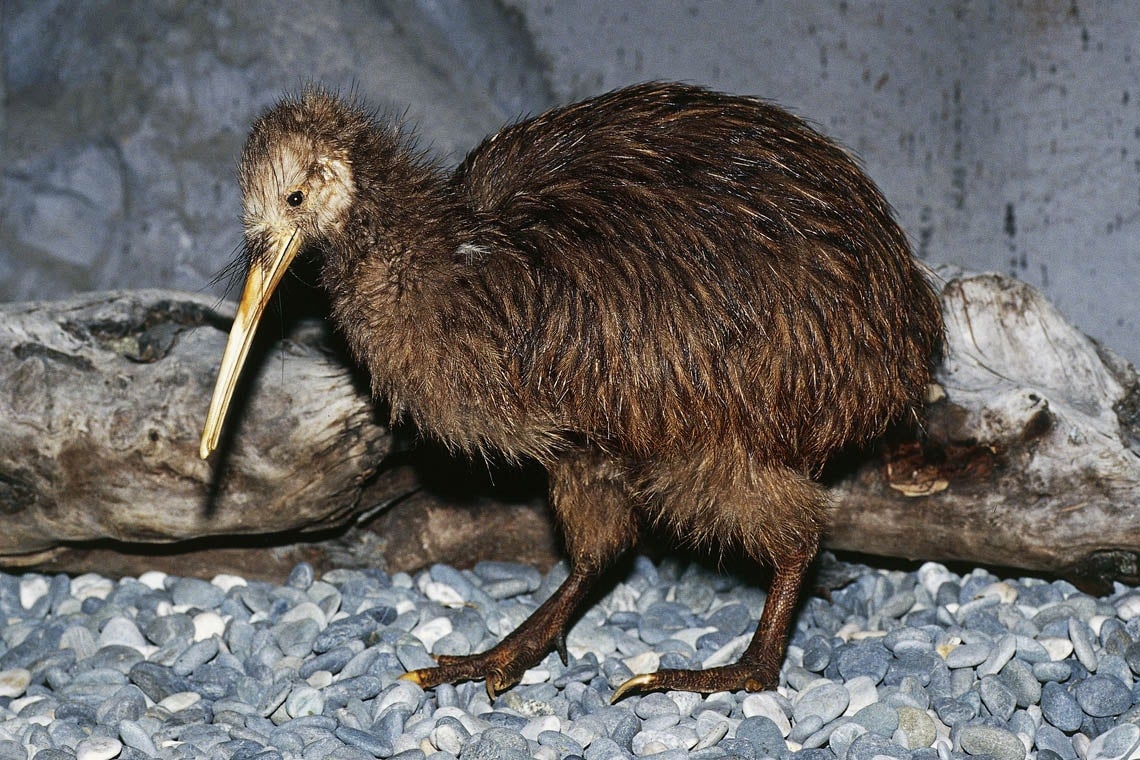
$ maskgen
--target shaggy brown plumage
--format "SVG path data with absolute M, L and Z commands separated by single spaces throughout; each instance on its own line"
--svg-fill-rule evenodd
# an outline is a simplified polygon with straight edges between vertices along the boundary
M 634 679 L 621 689 L 757 689 L 775 684 L 798 591 L 827 521 L 828 496 L 812 478 L 837 449 L 872 438 L 918 408 L 942 332 L 941 311 L 882 195 L 848 155 L 799 119 L 764 101 L 675 84 L 650 83 L 615 91 L 505 128 L 477 148 L 449 175 L 416 152 L 407 134 L 355 104 L 316 90 L 283 101 L 255 122 L 240 168 L 252 269 L 268 270 L 278 250 L 319 249 L 335 322 L 393 411 L 457 450 L 534 458 L 549 470 L 551 501 L 564 533 L 573 568 L 564 586 L 518 630 L 487 654 L 441 660 L 440 667 L 408 674 L 422 685 L 484 677 L 491 691 L 507 688 L 560 641 L 573 612 L 597 576 L 632 544 L 645 521 L 662 525 L 686 541 L 739 550 L 776 571 L 760 627 L 741 663 L 710 671 L 664 671 Z

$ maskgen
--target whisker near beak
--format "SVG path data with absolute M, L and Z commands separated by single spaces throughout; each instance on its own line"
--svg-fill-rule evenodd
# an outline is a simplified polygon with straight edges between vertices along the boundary
M 217 446 L 228 407 L 262 315 L 276 287 L 300 248 L 301 236 L 299 229 L 294 229 L 288 239 L 278 247 L 268 264 L 260 264 L 255 260 L 249 271 L 221 363 L 201 439 L 199 452 L 202 459 L 206 459 Z

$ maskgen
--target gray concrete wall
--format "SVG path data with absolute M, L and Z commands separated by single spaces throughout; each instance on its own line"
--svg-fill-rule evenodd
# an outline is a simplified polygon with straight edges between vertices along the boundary
M 249 119 L 282 90 L 309 79 L 356 88 L 374 103 L 407 111 L 436 150 L 453 158 L 509 117 L 649 78 L 682 79 L 771 98 L 807 117 L 857 152 L 896 208 L 923 259 L 1013 274 L 1044 290 L 1080 327 L 1134 361 L 1140 361 L 1140 334 L 1134 303 L 1140 280 L 1140 4 L 1105 1 L 945 2 L 811 0 L 807 2 L 614 2 L 610 0 L 430 0 L 342 4 L 91 2 L 82 4 L 12 1 L 2 5 L 4 171 L 0 188 L 0 299 L 53 297 L 81 289 L 162 285 L 201 290 L 228 259 L 239 236 L 233 166 Z

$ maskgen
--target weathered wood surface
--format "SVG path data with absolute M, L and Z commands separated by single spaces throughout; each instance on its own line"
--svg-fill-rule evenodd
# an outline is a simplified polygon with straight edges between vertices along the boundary
M 218 315 L 210 299 L 174 292 L 142 291 L 85 295 L 59 303 L 0 304 L 0 557 L 30 560 L 64 543 L 101 539 L 151 543 L 240 534 L 269 534 L 301 528 L 311 531 L 345 523 L 358 507 L 361 488 L 392 444 L 386 427 L 378 424 L 366 390 L 336 361 L 325 355 L 318 331 L 303 331 L 258 356 L 260 370 L 241 388 L 222 451 L 208 463 L 197 457 L 199 432 L 233 313 Z
M 203 566 L 272 576 L 302 558 L 321 566 L 376 563 L 407 570 L 441 560 L 463 565 L 487 558 L 520 559 L 548 566 L 559 554 L 557 538 L 540 497 L 542 485 L 484 494 L 474 501 L 463 493 L 462 466 L 440 471 L 438 454 L 384 460 L 393 443 L 352 371 L 331 357 L 313 330 L 268 353 L 247 397 L 236 398 L 230 443 L 207 464 L 197 458 L 197 437 L 229 323 L 200 298 L 170 292 L 91 295 L 65 303 L 0 305 L 0 506 L 5 524 L 0 557 L 11 566 L 35 552 L 51 552 L 48 569 L 139 572 L 155 560 L 154 543 L 226 535 L 225 546 L 199 540 L 182 545 L 191 568 L 204 551 L 216 560 Z M 836 481 L 837 507 L 827 547 L 897 557 L 1002 565 L 1074 575 L 1135 579 L 1140 576 L 1140 391 L 1135 370 L 1082 335 L 1032 288 L 999 275 L 967 275 L 947 269 L 940 273 L 949 337 L 939 385 L 945 396 L 931 405 L 925 440 L 896 440 L 856 460 Z M 86 542 L 100 539 L 127 542 L 93 550 Z M 316 532 L 321 541 L 306 540 L 297 533 Z
M 827 544 L 833 548 L 917 559 L 955 560 L 1047 571 L 1074 576 L 1137 579 L 1140 554 L 1140 389 L 1135 369 L 1079 332 L 1037 291 L 1018 281 L 992 274 L 965 275 L 944 269 L 942 298 L 948 333 L 947 354 L 938 378 L 946 398 L 930 407 L 927 446 L 899 445 L 839 484 L 839 504 Z M 930 494 L 907 498 L 904 491 Z

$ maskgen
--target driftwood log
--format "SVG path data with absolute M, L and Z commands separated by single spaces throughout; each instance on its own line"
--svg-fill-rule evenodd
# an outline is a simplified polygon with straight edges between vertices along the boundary
M 357 510 L 361 486 L 392 446 L 387 427 L 377 423 L 367 394 L 341 363 L 322 353 L 319 334 L 303 332 L 271 348 L 258 346 L 259 372 L 238 391 L 241 397 L 222 455 L 210 464 L 197 458 L 199 430 L 232 313 L 216 313 L 210 300 L 181 293 L 142 291 L 87 295 L 63 302 L 1 305 L 0 310 L 0 507 L 5 527 L 0 533 L 0 558 L 33 561 L 62 544 L 107 539 L 127 543 L 155 543 L 240 534 L 270 534 L 302 528 L 313 531 L 343 524 Z
M 91 295 L 60 303 L 0 305 L 0 510 L 6 524 L 0 539 L 0 563 L 55 569 L 129 573 L 152 567 L 205 576 L 225 570 L 275 577 L 299 559 L 327 566 L 385 564 L 391 569 L 413 569 L 440 560 L 462 565 L 489 558 L 516 559 L 548 565 L 560 554 L 542 499 L 541 474 L 502 471 L 489 478 L 481 466 L 460 464 L 429 448 L 403 452 L 378 417 L 364 386 L 319 328 L 309 327 L 261 347 L 260 368 L 235 402 L 230 436 L 210 464 L 197 459 L 197 437 L 229 323 L 207 300 L 179 293 L 142 291 Z M 1032 288 L 1005 277 L 942 270 L 938 275 L 950 335 L 924 436 L 894 437 L 852 458 L 831 474 L 837 495 L 835 522 L 826 543 L 830 548 L 896 557 L 1001 565 L 1082 577 L 1135 579 L 1140 577 L 1140 390 L 1135 369 L 1082 335 Z

